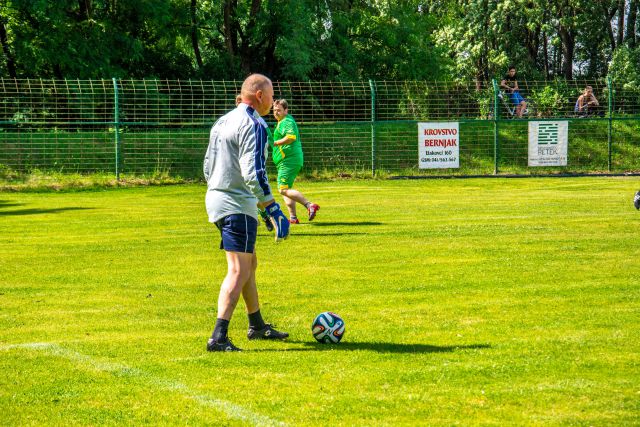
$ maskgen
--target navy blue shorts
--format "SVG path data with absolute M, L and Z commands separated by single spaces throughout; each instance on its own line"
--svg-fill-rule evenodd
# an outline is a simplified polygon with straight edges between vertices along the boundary
M 227 251 L 249 253 L 254 253 L 258 223 L 256 219 L 250 216 L 242 214 L 231 214 L 219 220 L 215 223 L 221 234 L 221 238 L 220 249 Z
M 514 105 L 517 106 L 522 102 L 524 101 L 524 98 L 522 97 L 518 91 L 515 91 L 510 94 L 510 97 Z

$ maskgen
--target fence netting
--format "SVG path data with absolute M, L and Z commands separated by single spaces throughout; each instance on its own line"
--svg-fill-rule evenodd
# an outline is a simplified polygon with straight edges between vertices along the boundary
M 603 79 L 566 81 L 520 81 L 520 93 L 526 105 L 519 115 L 511 94 L 501 88 L 499 81 L 475 82 L 375 81 L 341 82 L 274 82 L 275 97 L 288 99 L 290 113 L 298 123 L 305 156 L 304 173 L 380 172 L 397 175 L 467 175 L 589 173 L 640 173 L 640 88 Z M 62 172 L 148 174 L 160 172 L 187 177 L 201 177 L 201 165 L 210 129 L 215 120 L 233 108 L 242 81 L 104 79 L 100 80 L 0 79 L 0 167 L 26 172 L 36 169 Z M 459 129 L 459 167 L 442 169 L 420 168 L 418 124 L 456 122 Z M 568 145 L 566 166 L 529 167 L 530 123 L 568 122 Z M 578 100 L 589 86 L 598 104 L 578 111 Z M 266 121 L 273 126 L 276 120 L 270 115 Z

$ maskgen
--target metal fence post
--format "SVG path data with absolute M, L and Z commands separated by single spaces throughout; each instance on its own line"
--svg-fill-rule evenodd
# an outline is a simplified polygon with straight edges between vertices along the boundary
M 120 162 L 121 146 L 119 130 L 120 123 L 119 120 L 119 106 L 118 87 L 117 80 L 114 76 L 112 79 L 114 91 L 114 119 L 115 141 L 115 169 L 116 179 L 119 180 L 120 176 Z
M 610 76 L 607 77 L 608 95 L 608 172 L 611 172 L 612 168 L 612 132 L 613 110 L 613 92 L 612 81 Z
M 369 84 L 371 92 L 371 160 L 372 176 L 375 177 L 376 171 L 376 134 L 375 130 L 376 111 L 375 107 L 376 103 L 376 96 L 375 85 L 373 81 L 369 78 Z
M 494 92 L 494 100 L 493 98 L 494 106 L 494 121 L 494 175 L 497 175 L 499 171 L 499 107 L 499 103 L 498 99 L 499 90 L 496 79 L 492 79 L 492 84 Z

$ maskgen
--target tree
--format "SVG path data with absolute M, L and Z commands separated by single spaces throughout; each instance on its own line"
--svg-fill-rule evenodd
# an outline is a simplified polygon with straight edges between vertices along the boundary
M 2 47 L 2 51 L 4 55 L 7 70 L 9 77 L 17 78 L 15 61 L 9 42 L 8 33 L 6 27 L 7 20 L 5 16 L 0 16 L 0 44 Z
M 637 0 L 633 0 L 629 2 L 629 7 L 627 23 L 625 37 L 625 41 L 629 47 L 634 48 L 636 45 L 637 36 L 636 33 L 637 15 L 639 6 L 640 8 L 640 4 Z
M 262 72 L 275 79 L 299 80 L 410 79 L 442 79 L 475 80 L 480 88 L 483 82 L 501 74 L 512 62 L 527 79 L 589 77 L 604 76 L 617 50 L 624 46 L 633 49 L 637 44 L 638 31 L 637 18 L 640 2 L 636 0 L 215 0 L 138 0 L 126 2 L 115 0 L 0 0 L 0 75 L 14 77 L 51 77 L 88 78 L 133 77 L 241 79 L 251 72 Z
M 59 0 L 55 2 L 26 0 L 5 1 L 1 16 L 8 36 L 4 48 L 14 55 L 15 75 L 25 77 L 49 77 L 100 78 L 118 76 L 153 76 L 162 73 L 169 75 L 190 75 L 191 71 L 188 57 L 179 49 L 180 33 L 184 31 L 187 14 L 183 12 L 182 2 L 169 0 L 139 0 L 135 2 L 118 2 L 114 0 Z

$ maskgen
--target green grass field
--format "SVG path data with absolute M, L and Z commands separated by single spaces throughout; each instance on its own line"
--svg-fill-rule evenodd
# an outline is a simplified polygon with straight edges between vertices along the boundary
M 0 425 L 376 425 L 640 425 L 640 215 L 630 200 L 640 185 L 640 178 L 590 178 L 300 182 L 299 187 L 322 207 L 316 221 L 293 227 L 291 239 L 277 246 L 262 227 L 258 237 L 258 282 L 264 318 L 292 334 L 286 343 L 253 342 L 246 339 L 247 319 L 241 302 L 231 323 L 230 338 L 245 351 L 237 354 L 209 354 L 204 348 L 214 322 L 217 291 L 226 270 L 225 254 L 217 248 L 219 239 L 204 214 L 204 185 L 190 185 L 53 193 L 0 193 Z M 309 326 L 317 312 L 333 310 L 345 318 L 347 329 L 343 342 L 333 347 L 314 343 Z

